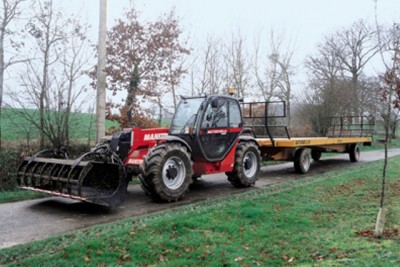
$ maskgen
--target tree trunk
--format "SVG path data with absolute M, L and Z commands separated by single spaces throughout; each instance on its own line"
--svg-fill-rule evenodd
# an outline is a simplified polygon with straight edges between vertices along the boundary
M 350 109 L 352 110 L 354 114 L 352 115 L 356 116 L 360 115 L 359 112 L 359 101 L 358 82 L 358 76 L 357 71 L 352 71 L 352 90 L 353 90 L 352 94 L 350 94 L 353 99 L 352 100 L 353 105 L 355 105 Z M 355 122 L 358 123 L 358 122 L 359 121 Z M 358 120 L 357 117 L 356 119 Z
M 391 124 L 390 131 L 391 129 L 391 136 L 390 134 L 391 139 L 396 139 L 396 134 L 397 126 L 398 122 L 396 118 L 395 117 Z
M 45 113 L 45 99 L 47 87 L 47 81 L 48 61 L 48 51 L 46 51 L 44 57 L 43 73 L 41 90 L 39 98 L 39 119 L 40 123 L 39 135 L 40 149 L 43 149 L 45 145 L 45 135 L 44 131 L 45 127 L 45 117 L 44 119 Z

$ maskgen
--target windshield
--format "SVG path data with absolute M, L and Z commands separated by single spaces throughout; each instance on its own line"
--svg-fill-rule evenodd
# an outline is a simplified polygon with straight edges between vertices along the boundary
M 193 98 L 189 99 L 185 99 L 181 100 L 178 106 L 173 120 L 171 124 L 170 133 L 173 134 L 178 134 L 185 133 L 185 128 L 191 126 L 193 127 L 201 104 L 204 100 L 204 98 Z

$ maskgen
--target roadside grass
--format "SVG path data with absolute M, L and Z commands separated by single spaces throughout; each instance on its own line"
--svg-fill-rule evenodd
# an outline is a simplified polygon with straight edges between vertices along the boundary
M 122 220 L 60 235 L 44 240 L 0 250 L 0 265 L 21 266 L 113 266 L 117 265 L 136 266 L 279 266 L 285 265 L 306 266 L 336 266 L 341 265 L 364 266 L 393 266 L 400 265 L 400 197 L 400 175 L 398 171 L 400 167 L 400 156 L 389 160 L 386 201 L 390 208 L 386 221 L 384 239 L 375 239 L 372 235 L 379 206 L 380 184 L 382 161 L 358 165 L 348 168 L 256 190 L 251 190 L 246 193 L 202 202 L 183 207 L 143 216 L 129 218 Z
M 381 136 L 373 136 L 373 139 L 374 141 L 371 146 L 360 146 L 360 149 L 363 151 L 382 150 L 384 149 L 384 144 L 382 140 L 385 138 Z M 388 146 L 388 148 L 400 148 L 400 139 L 398 138 L 394 139 L 392 139 Z
M 47 196 L 48 195 L 36 192 L 24 190 L 17 190 L 13 191 L 1 191 L 0 194 L 0 204 L 3 203 L 7 203 L 21 201 L 31 199 L 42 198 Z

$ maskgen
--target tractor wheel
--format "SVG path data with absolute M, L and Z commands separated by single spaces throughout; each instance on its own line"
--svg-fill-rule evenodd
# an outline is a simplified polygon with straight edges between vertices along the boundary
M 360 158 L 360 150 L 358 145 L 356 144 L 352 144 L 351 146 L 350 144 L 349 151 L 349 156 L 351 161 L 354 162 L 358 162 Z
M 309 151 L 305 149 L 298 149 L 295 153 L 294 160 L 294 164 L 295 172 L 297 173 L 304 174 L 308 172 L 310 167 L 311 161 L 311 159 Z
M 237 145 L 236 149 L 234 167 L 232 172 L 226 173 L 227 176 L 232 185 L 240 188 L 249 187 L 255 184 L 260 168 L 260 153 L 258 149 L 257 145 L 252 142 L 242 142 Z
M 149 164 L 149 160 L 148 162 L 149 156 L 151 159 L 151 155 L 157 154 L 158 153 L 157 150 L 164 151 L 165 149 L 165 145 L 161 145 L 154 147 L 150 152 L 149 150 L 149 154 L 143 158 L 143 164 L 140 165 L 140 172 L 138 176 L 139 179 L 141 183 L 141 185 L 140 185 L 142 189 L 146 194 L 146 195 L 151 196 L 154 194 L 154 190 L 152 188 L 150 184 L 151 181 L 145 179 L 146 175 L 145 176 L 146 170 L 145 168 L 148 168 Z
M 141 169 L 140 179 L 142 182 L 142 188 L 156 200 L 171 202 L 180 200 L 187 191 L 192 181 L 192 176 L 193 172 L 192 168 L 193 164 L 190 154 L 183 145 L 176 143 L 167 143 L 167 144 L 156 147 L 146 156 Z
M 317 150 L 312 150 L 311 152 L 311 156 L 314 161 L 319 161 L 321 157 L 322 152 Z

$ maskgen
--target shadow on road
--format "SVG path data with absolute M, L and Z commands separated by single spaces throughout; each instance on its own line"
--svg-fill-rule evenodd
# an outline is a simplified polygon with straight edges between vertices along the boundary
M 107 207 L 85 202 L 78 202 L 67 200 L 60 198 L 56 199 L 47 199 L 37 203 L 35 203 L 28 207 L 31 211 L 38 212 L 48 214 L 54 213 L 75 214 L 81 214 L 83 213 L 88 215 L 97 216 L 101 216 L 109 214 L 114 214 L 116 209 L 111 209 Z

